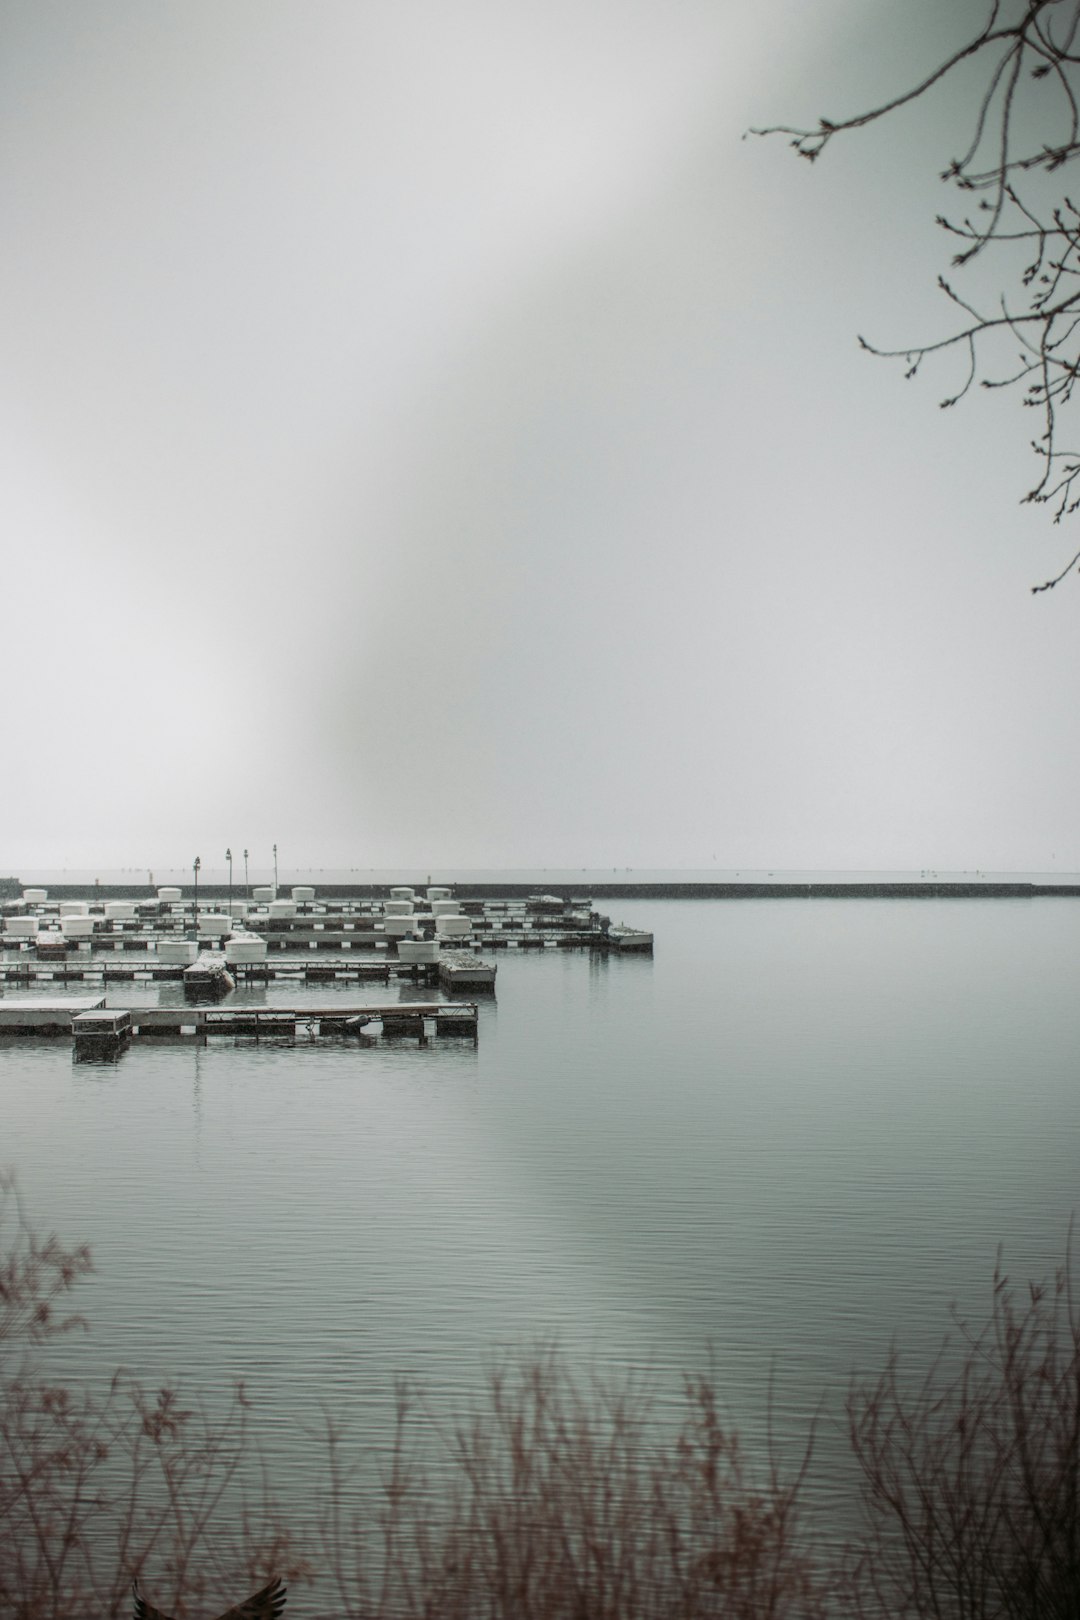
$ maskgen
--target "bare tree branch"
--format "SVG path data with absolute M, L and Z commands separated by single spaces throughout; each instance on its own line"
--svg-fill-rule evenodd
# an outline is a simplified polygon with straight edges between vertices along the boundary
M 949 161 L 940 178 L 978 201 L 958 222 L 940 213 L 935 223 L 965 245 L 952 258 L 959 269 L 993 250 L 1002 250 L 999 313 L 987 314 L 941 276 L 938 287 L 969 319 L 943 339 L 886 349 L 859 337 L 860 346 L 875 355 L 904 360 L 906 377 L 915 376 L 925 359 L 962 349 L 968 360 L 957 387 L 939 402 L 944 409 L 959 403 L 976 384 L 993 390 L 1019 387 L 1021 405 L 1040 411 L 1043 431 L 1029 444 L 1041 464 L 1040 475 L 1022 501 L 1050 505 L 1055 524 L 1080 509 L 1080 451 L 1059 449 L 1080 368 L 1080 289 L 1080 211 L 1051 178 L 1080 155 L 1080 0 L 990 0 L 984 27 L 914 86 L 867 111 L 842 119 L 821 118 L 816 129 L 775 126 L 750 131 L 757 135 L 786 134 L 799 155 L 814 162 L 836 135 L 862 128 L 922 98 L 966 62 L 983 61 L 987 75 L 975 105 L 971 137 L 963 156 Z M 1080 567 L 1080 550 L 1059 572 L 1032 591 L 1048 591 Z M 1014 355 L 1003 364 L 998 342 L 1007 333 L 1020 342 L 1019 369 Z M 1031 261 L 1018 270 L 1013 267 L 1010 244 L 1031 242 Z

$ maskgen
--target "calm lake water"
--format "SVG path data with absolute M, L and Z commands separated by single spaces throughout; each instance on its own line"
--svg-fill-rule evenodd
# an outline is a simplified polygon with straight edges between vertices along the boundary
M 877 1370 L 893 1337 L 922 1355 L 940 1342 L 951 1302 L 983 1312 L 999 1243 L 1012 1276 L 1047 1276 L 1062 1259 L 1069 1217 L 1080 1202 L 1080 902 L 1046 899 L 1017 901 L 612 901 L 612 917 L 654 930 L 656 957 L 591 957 L 580 952 L 498 953 L 497 999 L 482 1006 L 479 1046 L 136 1046 L 114 1065 L 73 1064 L 68 1042 L 22 1042 L 0 1048 L 1 1161 L 14 1165 L 34 1220 L 93 1248 L 97 1273 L 81 1292 L 93 1333 L 62 1348 L 72 1369 L 125 1367 L 211 1395 L 239 1376 L 249 1380 L 261 1434 L 299 1476 L 321 1402 L 331 1404 L 360 1438 L 385 1432 L 395 1374 L 412 1374 L 440 1401 L 477 1386 L 498 1350 L 558 1341 L 573 1363 L 617 1372 L 648 1367 L 666 1390 L 712 1355 L 729 1412 L 752 1433 L 760 1424 L 773 1357 L 784 1423 L 809 1413 L 823 1394 L 835 1413 L 852 1369 Z M 306 992 L 281 985 L 248 998 L 290 1000 Z

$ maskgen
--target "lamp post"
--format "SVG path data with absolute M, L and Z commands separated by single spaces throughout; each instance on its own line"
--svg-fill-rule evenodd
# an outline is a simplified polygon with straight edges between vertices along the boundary
M 251 895 L 248 874 L 248 866 L 249 852 L 246 848 L 243 850 L 244 870 L 244 878 L 247 901 L 250 901 Z
M 198 877 L 201 865 L 201 859 L 196 855 L 193 865 L 194 879 L 194 905 L 193 910 L 194 934 L 196 945 L 198 942 L 198 913 L 197 909 L 198 903 L 197 897 L 198 891 Z
M 225 855 L 229 868 L 228 897 L 228 908 L 230 916 L 232 915 L 232 898 L 233 876 L 233 859 L 231 847 L 226 849 Z
M 275 842 L 273 848 L 274 872 L 274 887 L 276 896 L 278 885 L 278 863 L 277 858 L 278 850 Z

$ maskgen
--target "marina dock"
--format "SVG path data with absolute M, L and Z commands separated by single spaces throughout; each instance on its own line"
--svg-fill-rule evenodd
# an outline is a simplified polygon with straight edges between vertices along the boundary
M 313 888 L 298 887 L 289 901 L 259 889 L 248 899 L 185 896 L 177 887 L 165 887 L 152 899 L 89 896 L 50 901 L 46 890 L 31 890 L 0 903 L 0 1037 L 68 1036 L 78 1057 L 121 1051 L 133 1040 L 152 1038 L 271 1037 L 293 1041 L 350 1036 L 367 1045 L 376 1039 L 478 1038 L 478 1001 L 471 998 L 495 993 L 495 952 L 582 949 L 599 952 L 652 949 L 652 934 L 610 923 L 582 899 L 533 894 L 524 901 L 456 898 L 435 886 L 422 898 L 403 886 L 383 900 L 330 897 L 316 902 Z M 334 993 L 311 1007 L 288 1001 L 256 1004 L 239 992 L 250 986 L 286 983 L 334 985 Z M 379 982 L 388 989 L 392 980 L 404 981 L 399 1001 L 354 999 L 344 987 Z M 167 984 L 173 1005 L 125 1005 L 123 988 L 107 1006 L 105 991 L 115 985 L 129 985 L 130 1001 L 151 1000 L 154 987 Z M 36 1000 L 17 992 L 39 990 Z
M 411 964 L 390 956 L 366 957 L 282 956 L 275 960 L 232 964 L 229 970 L 238 984 L 280 982 L 381 982 L 388 985 L 392 979 L 439 985 L 445 990 L 461 987 L 494 990 L 496 966 L 469 952 L 446 952 L 437 963 Z M 29 955 L 0 961 L 0 984 L 81 983 L 106 985 L 116 983 L 183 983 L 186 970 L 183 964 L 157 962 L 151 955 L 137 962 L 119 962 L 72 955 L 47 965 Z
M 318 953 L 398 957 L 399 946 L 418 939 L 435 942 L 440 950 L 583 949 L 600 952 L 652 950 L 652 935 L 613 923 L 583 899 L 538 895 L 526 900 L 471 899 L 404 902 L 413 909 L 403 916 L 389 909 L 400 902 L 337 898 L 267 903 L 225 901 L 233 915 L 208 910 L 218 899 L 195 910 L 194 899 L 103 901 L 96 911 L 82 901 L 83 916 L 65 918 L 59 909 L 70 902 L 14 900 L 3 902 L 3 943 L 7 950 L 34 954 L 40 961 L 60 961 L 76 951 L 153 954 L 160 941 L 191 939 L 199 950 L 217 950 L 230 923 L 256 935 L 264 955 Z M 446 916 L 437 909 L 448 905 L 456 915 Z
M 312 1006 L 180 1006 L 169 1008 L 106 1008 L 104 995 L 27 1000 L 0 999 L 0 1036 L 74 1036 L 76 1021 L 85 1015 L 106 1013 L 131 1020 L 127 1028 L 131 1037 L 186 1037 L 204 1041 L 212 1036 L 241 1036 L 313 1039 L 326 1036 L 411 1037 L 425 1045 L 432 1035 L 478 1038 L 478 1003 L 471 1001 L 353 1003 L 344 1001 Z
M 20 1000 L 4 998 L 0 1003 L 0 1035 L 17 1035 L 48 1036 L 71 1035 L 73 1022 L 81 1014 L 98 1011 L 105 1007 L 105 996 L 66 996 L 39 1000 Z

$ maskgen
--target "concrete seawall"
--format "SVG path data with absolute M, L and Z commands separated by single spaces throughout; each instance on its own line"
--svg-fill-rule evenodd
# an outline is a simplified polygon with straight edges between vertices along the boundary
M 910 881 L 857 881 L 635 882 L 629 879 L 577 884 L 552 883 L 542 891 L 564 898 L 619 899 L 864 899 L 1027 899 L 1047 897 L 1080 898 L 1080 883 L 1047 884 L 1026 882 L 920 880 Z M 153 900 L 157 891 L 146 885 L 49 884 L 49 900 L 84 899 L 99 902 L 115 899 Z M 452 885 L 457 899 L 524 899 L 540 890 L 538 884 L 461 882 Z M 331 896 L 351 900 L 386 900 L 390 886 L 366 884 L 329 884 L 318 888 L 317 897 L 321 903 Z M 226 885 L 199 884 L 200 901 L 223 900 L 230 892 Z M 230 893 L 237 899 L 244 897 L 244 887 L 235 883 Z M 184 886 L 184 899 L 191 899 L 191 886 Z

